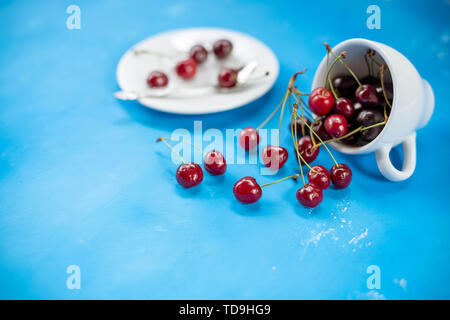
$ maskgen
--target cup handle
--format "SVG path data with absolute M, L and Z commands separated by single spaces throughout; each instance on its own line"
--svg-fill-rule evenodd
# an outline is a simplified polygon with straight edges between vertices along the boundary
M 413 173 L 415 169 L 416 163 L 416 131 L 410 135 L 402 142 L 403 154 L 403 163 L 402 170 L 399 170 L 394 167 L 389 157 L 389 154 L 393 146 L 389 145 L 384 146 L 380 149 L 375 152 L 377 164 L 379 169 L 383 176 L 392 181 L 401 181 L 405 180 L 410 177 Z

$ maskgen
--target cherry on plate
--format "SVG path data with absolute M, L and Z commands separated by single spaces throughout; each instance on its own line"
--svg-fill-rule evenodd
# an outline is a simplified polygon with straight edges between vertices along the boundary
M 236 182 L 233 188 L 233 193 L 236 199 L 241 202 L 248 204 L 256 202 L 261 198 L 262 194 L 262 190 L 260 186 L 253 177 L 249 176 L 245 176 L 247 177 L 242 178 Z
M 176 172 L 176 179 L 179 184 L 185 188 L 190 188 L 200 184 L 203 180 L 203 171 L 199 165 L 195 163 L 191 162 L 192 163 L 184 163 L 179 166 Z
M 197 63 L 194 59 L 194 58 L 191 57 L 187 59 L 179 62 L 178 62 L 176 66 L 176 73 L 182 78 L 187 80 L 192 78 L 195 76 L 197 68 Z
M 201 45 L 194 45 L 190 50 L 189 55 L 199 64 L 200 64 L 206 61 L 208 54 L 207 50 Z
M 225 173 L 227 167 L 225 159 L 222 153 L 216 150 L 212 150 L 205 155 L 204 162 L 204 167 L 206 171 L 213 175 L 221 175 Z
M 168 83 L 168 78 L 166 74 L 162 72 L 158 71 L 153 71 L 148 75 L 147 79 L 147 83 L 149 87 L 153 88 L 157 88 L 166 87 Z
M 229 56 L 232 51 L 233 47 L 232 42 L 226 39 L 221 39 L 217 41 L 216 41 L 213 46 L 213 51 L 214 53 L 218 59 L 224 59 Z
M 222 68 L 219 73 L 218 76 L 218 83 L 221 88 L 231 88 L 235 86 L 236 86 L 238 73 L 236 70 L 229 68 Z

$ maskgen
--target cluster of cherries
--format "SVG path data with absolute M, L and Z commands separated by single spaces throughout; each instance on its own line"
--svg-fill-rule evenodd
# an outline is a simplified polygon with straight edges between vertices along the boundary
M 181 78 L 185 80 L 191 80 L 196 74 L 198 65 L 202 64 L 207 60 L 209 53 L 207 49 L 202 44 L 197 44 L 191 48 L 186 59 L 178 62 L 175 67 L 176 74 Z M 218 85 L 222 88 L 231 88 L 237 85 L 237 77 L 238 71 L 231 68 L 224 67 L 220 69 L 218 76 Z M 220 60 L 226 59 L 231 53 L 233 49 L 233 45 L 231 41 L 226 39 L 221 39 L 214 42 L 212 51 L 216 58 Z M 151 71 L 147 78 L 147 83 L 150 88 L 162 88 L 167 86 L 169 81 L 168 75 L 160 71 Z
M 300 173 L 303 181 L 303 186 L 296 191 L 296 199 L 305 207 L 314 208 L 323 201 L 323 190 L 327 189 L 332 184 L 338 189 L 344 189 L 350 185 L 352 178 L 352 171 L 348 165 L 336 162 L 326 143 L 342 140 L 346 143 L 351 143 L 349 139 L 357 133 L 367 142 L 374 139 L 388 119 L 388 113 L 387 106 L 391 107 L 392 93 L 389 99 L 383 80 L 384 66 L 380 64 L 380 83 L 377 78 L 370 76 L 364 79 L 362 85 L 355 75 L 342 60 L 346 57 L 345 51 L 337 57 L 326 44 L 328 52 L 336 57 L 333 63 L 329 68 L 326 81 L 330 84 L 330 90 L 324 87 L 315 88 L 311 94 L 301 93 L 294 84 L 297 76 L 304 72 L 297 72 L 291 78 L 286 92 L 282 101 L 259 127 L 245 127 L 240 133 L 238 139 L 239 145 L 246 150 L 255 149 L 259 144 L 260 138 L 258 133 L 281 108 L 277 144 L 264 146 L 261 157 L 263 164 L 270 169 L 279 170 L 285 165 L 289 155 L 287 149 L 279 145 L 279 138 L 284 109 L 291 96 L 296 102 L 292 105 L 291 120 L 289 126 L 294 147 L 294 153 L 299 164 Z M 233 194 L 238 201 L 249 204 L 256 202 L 262 197 L 262 188 L 289 179 L 298 179 L 300 175 L 294 174 L 267 184 L 260 185 L 254 177 L 248 176 L 242 178 L 236 182 L 233 188 Z M 203 169 L 197 164 L 192 162 L 186 163 L 178 153 L 183 162 L 177 169 L 176 178 L 179 184 L 186 188 L 194 187 L 203 181 Z M 206 154 L 204 160 L 204 169 L 212 175 L 223 175 L 226 171 L 226 160 L 221 152 L 214 150 Z M 322 165 L 308 165 L 317 158 L 321 145 L 325 148 L 335 163 L 329 171 Z M 329 74 L 334 65 L 338 60 L 347 67 L 352 76 L 340 76 L 331 80 Z M 307 184 L 303 172 L 303 165 L 308 166 Z M 160 138 L 156 141 L 162 141 L 170 148 L 174 150 L 172 146 L 166 142 L 166 138 Z M 380 104 L 383 108 L 382 118 L 378 116 Z M 349 128 L 355 127 L 354 120 L 360 126 L 349 132 Z M 304 103 L 303 96 L 309 96 L 308 104 Z M 385 105 L 381 104 L 381 93 L 385 101 Z M 373 58 L 374 53 L 368 52 L 369 58 Z M 388 88 L 392 91 L 392 84 Z

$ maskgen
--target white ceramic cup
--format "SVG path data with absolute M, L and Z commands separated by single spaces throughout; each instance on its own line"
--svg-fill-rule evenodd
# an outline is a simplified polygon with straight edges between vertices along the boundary
M 417 71 L 410 61 L 398 51 L 384 44 L 364 39 L 349 39 L 339 44 L 332 49 L 337 54 L 345 50 L 347 54 L 345 61 L 360 79 L 369 74 L 364 55 L 368 48 L 375 50 L 377 54 L 375 58 L 380 61 L 384 61 L 390 71 L 384 73 L 386 81 L 392 81 L 393 87 L 393 96 L 392 109 L 388 121 L 384 128 L 375 139 L 366 145 L 357 147 L 336 142 L 330 144 L 334 149 L 347 154 L 361 154 L 375 152 L 378 167 L 384 177 L 392 181 L 401 181 L 407 179 L 413 174 L 416 164 L 416 130 L 426 125 L 430 119 L 434 108 L 434 96 L 432 88 L 426 80 L 422 79 Z M 389 155 L 392 148 L 401 143 L 403 148 L 403 165 L 401 170 L 396 169 L 391 162 Z M 313 89 L 320 86 L 324 87 L 326 74 L 326 55 L 321 62 L 315 74 L 312 87 Z M 340 75 L 350 75 L 342 64 L 338 62 L 330 73 L 331 78 Z M 330 54 L 330 64 L 334 59 Z

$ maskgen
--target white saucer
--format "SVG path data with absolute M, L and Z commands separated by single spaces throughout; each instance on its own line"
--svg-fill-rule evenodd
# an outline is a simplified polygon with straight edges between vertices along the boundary
M 142 93 L 151 92 L 145 81 L 150 71 L 157 70 L 165 72 L 169 78 L 169 84 L 178 88 L 191 88 L 217 83 L 217 75 L 221 66 L 236 68 L 241 67 L 251 60 L 257 60 L 258 66 L 252 75 L 252 78 L 262 77 L 267 70 L 270 74 L 265 78 L 225 92 L 212 90 L 202 94 L 183 98 L 170 96 L 155 98 L 142 98 L 137 101 L 145 106 L 165 112 L 183 114 L 199 114 L 214 113 L 237 108 L 257 99 L 267 92 L 274 85 L 279 73 L 279 63 L 274 53 L 262 42 L 248 35 L 238 32 L 229 30 L 212 28 L 192 28 L 175 30 L 158 34 L 139 42 L 125 53 L 120 60 L 116 72 L 117 80 L 121 89 Z M 229 39 L 233 44 L 233 50 L 231 56 L 223 60 L 218 60 L 212 52 L 205 63 L 198 65 L 197 73 L 194 79 L 188 81 L 180 79 L 173 70 L 177 61 L 187 58 L 189 49 L 194 45 L 200 43 L 210 50 L 214 41 L 222 38 Z M 176 56 L 180 58 L 170 58 L 144 54 L 136 55 L 132 52 L 136 49 L 145 49 Z

